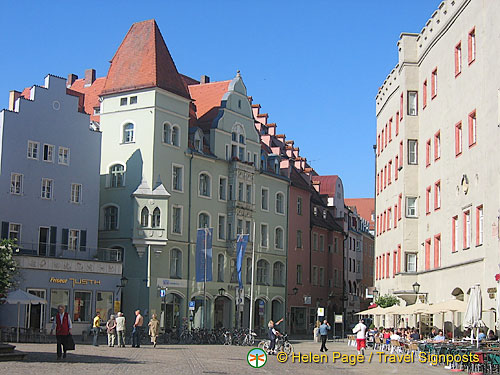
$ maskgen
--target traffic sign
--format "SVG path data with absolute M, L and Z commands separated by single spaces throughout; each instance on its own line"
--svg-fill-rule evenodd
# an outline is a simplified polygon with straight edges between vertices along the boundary
M 321 307 L 317 309 L 317 315 L 322 317 L 322 316 L 326 315 L 324 313 L 324 308 Z
M 195 309 L 195 301 L 190 301 L 189 304 L 189 309 L 190 311 L 194 311 Z

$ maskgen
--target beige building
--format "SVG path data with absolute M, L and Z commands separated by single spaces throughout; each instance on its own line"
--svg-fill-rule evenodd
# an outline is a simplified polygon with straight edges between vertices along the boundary
M 380 88 L 376 97 L 377 130 L 376 183 L 376 220 L 375 285 L 380 294 L 394 294 L 411 304 L 417 300 L 413 285 L 417 282 L 420 286 L 418 298 L 433 303 L 445 301 L 455 297 L 467 301 L 469 289 L 476 283 L 480 284 L 483 298 L 483 319 L 489 328 L 494 327 L 497 283 L 494 276 L 499 272 L 499 187 L 499 174 L 500 162 L 495 162 L 495 155 L 498 148 L 500 127 L 500 73 L 497 67 L 500 51 L 498 46 L 500 2 L 475 0 L 451 0 L 442 2 L 419 33 L 402 33 L 398 45 L 399 61 Z M 441 326 L 442 318 L 435 315 L 432 324 Z M 457 315 L 454 320 L 461 323 L 463 316 Z M 444 320 L 451 321 L 451 312 Z

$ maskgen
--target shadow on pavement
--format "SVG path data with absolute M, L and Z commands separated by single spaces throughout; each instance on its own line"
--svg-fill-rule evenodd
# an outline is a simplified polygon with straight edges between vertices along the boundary
M 28 355 L 24 358 L 24 362 L 40 362 L 63 363 L 67 362 L 72 363 L 95 363 L 118 364 L 138 364 L 143 362 L 135 361 L 122 357 L 116 357 L 93 355 L 74 354 L 71 352 L 67 352 L 67 358 L 60 360 L 56 359 L 56 353 L 52 352 L 34 352 L 24 351 L 22 352 Z

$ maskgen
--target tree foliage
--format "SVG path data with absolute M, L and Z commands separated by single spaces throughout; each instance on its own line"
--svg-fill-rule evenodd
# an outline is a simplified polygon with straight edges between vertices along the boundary
M 400 301 L 399 300 L 396 296 L 386 294 L 388 295 L 381 296 L 377 298 L 376 303 L 379 306 L 383 308 L 391 307 L 391 306 L 395 305 L 399 305 Z
M 0 297 L 5 297 L 8 291 L 15 283 L 15 277 L 17 273 L 17 264 L 13 256 L 14 253 L 18 251 L 18 249 L 14 241 L 5 239 L 0 241 Z

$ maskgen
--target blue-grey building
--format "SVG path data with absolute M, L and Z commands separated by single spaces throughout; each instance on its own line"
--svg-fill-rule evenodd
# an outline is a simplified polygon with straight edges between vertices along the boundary
M 49 324 L 59 304 L 65 305 L 75 325 L 73 330 L 76 335 L 87 327 L 97 309 L 105 319 L 111 311 L 120 308 L 121 249 L 97 249 L 97 240 L 99 213 L 99 177 L 101 142 L 101 133 L 91 129 L 89 115 L 84 112 L 84 95 L 67 88 L 66 79 L 48 75 L 43 86 L 33 86 L 21 92 L 10 92 L 9 109 L 0 111 L 0 237 L 16 240 L 20 249 L 16 258 L 21 268 L 17 287 L 47 299 L 47 306 L 34 305 L 23 308 L 21 325 L 34 329 L 51 329 Z M 0 306 L 0 326 L 13 326 L 17 324 L 17 307 Z

